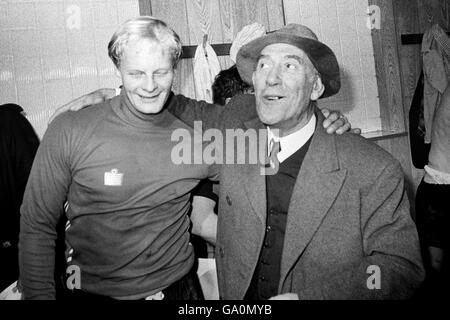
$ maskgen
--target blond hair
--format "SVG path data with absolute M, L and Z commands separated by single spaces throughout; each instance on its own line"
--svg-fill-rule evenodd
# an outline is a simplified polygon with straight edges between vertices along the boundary
M 141 16 L 134 19 L 127 20 L 124 24 L 122 24 L 112 37 L 108 45 L 108 55 L 118 69 L 119 67 L 124 48 L 131 39 L 149 39 L 157 42 L 163 45 L 168 51 L 170 55 L 173 67 L 175 68 L 181 56 L 182 46 L 180 39 L 177 33 L 164 22 L 153 17 L 149 16 Z

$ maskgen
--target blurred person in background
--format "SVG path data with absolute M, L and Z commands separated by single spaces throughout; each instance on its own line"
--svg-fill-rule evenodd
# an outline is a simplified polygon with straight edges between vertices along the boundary
M 424 288 L 425 298 L 435 298 L 440 299 L 446 296 L 447 286 L 450 282 L 449 250 L 450 246 L 450 204 L 446 202 L 450 196 L 450 85 L 444 92 L 435 112 L 432 126 L 430 151 L 428 157 L 428 163 L 425 167 L 425 174 L 417 190 L 416 197 L 416 210 L 417 224 L 423 252 L 424 262 L 427 272 L 427 277 Z
M 15 104 L 5 104 L 0 106 L 0 222 L 0 292 L 18 279 L 19 268 L 18 263 L 18 249 L 20 218 L 20 207 L 22 203 L 23 196 L 30 170 L 37 150 L 39 145 L 39 140 L 33 128 L 24 115 L 23 108 Z

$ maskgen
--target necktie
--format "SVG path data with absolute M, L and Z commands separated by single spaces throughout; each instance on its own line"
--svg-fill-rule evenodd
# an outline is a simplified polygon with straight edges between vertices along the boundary
M 279 168 L 279 162 L 277 156 L 277 154 L 281 151 L 280 142 L 273 139 L 270 140 L 271 150 L 269 156 L 269 163 L 263 168 L 261 168 L 261 174 L 266 175 L 273 175 L 277 173 Z

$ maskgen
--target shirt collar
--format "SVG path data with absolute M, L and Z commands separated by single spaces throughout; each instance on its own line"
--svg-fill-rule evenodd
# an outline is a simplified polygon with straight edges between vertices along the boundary
M 279 137 L 267 126 L 267 139 L 268 155 L 272 147 L 270 143 L 272 139 L 275 141 L 280 142 L 280 151 L 277 155 L 280 164 L 281 163 L 292 155 L 298 150 L 311 138 L 314 133 L 316 125 L 316 117 L 314 113 L 310 120 L 305 126 L 298 130 L 288 135 L 283 137 Z

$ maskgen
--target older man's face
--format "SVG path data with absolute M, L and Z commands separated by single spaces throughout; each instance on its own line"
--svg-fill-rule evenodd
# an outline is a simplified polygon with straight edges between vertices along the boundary
M 123 88 L 134 107 L 139 111 L 146 114 L 152 114 L 160 112 L 168 98 L 170 93 L 174 77 L 174 71 L 171 59 L 168 51 L 160 44 L 154 41 L 147 39 L 140 39 L 138 40 L 130 40 L 124 50 L 118 70 L 122 79 L 123 84 Z
M 280 43 L 269 45 L 263 49 L 255 71 L 253 74 L 253 83 L 255 91 L 257 111 L 260 119 L 263 123 L 272 127 L 279 128 L 283 135 L 288 134 L 304 126 L 307 122 L 307 113 L 310 100 L 315 100 L 321 95 L 322 85 L 320 79 L 316 74 L 314 67 L 304 51 L 292 45 Z

